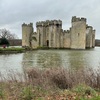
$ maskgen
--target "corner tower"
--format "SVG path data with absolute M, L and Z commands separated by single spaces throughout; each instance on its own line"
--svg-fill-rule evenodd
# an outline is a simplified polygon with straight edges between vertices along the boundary
M 76 18 L 76 16 L 75 16 L 73 17 L 72 18 L 72 22 L 71 35 L 71 49 L 85 49 L 86 45 L 86 19 L 84 18 Z
M 33 24 L 32 23 L 28 24 L 24 24 L 26 23 L 22 24 L 22 46 L 25 47 L 31 47 L 31 36 L 33 32 Z

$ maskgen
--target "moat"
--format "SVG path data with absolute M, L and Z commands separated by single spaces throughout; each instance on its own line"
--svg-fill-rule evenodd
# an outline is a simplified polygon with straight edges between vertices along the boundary
M 73 69 L 84 68 L 89 67 L 94 69 L 98 67 L 100 67 L 100 56 L 99 58 L 100 52 L 100 47 L 97 47 L 93 49 L 83 50 L 56 50 L 58 49 L 54 50 L 40 50 L 32 51 L 28 51 L 24 53 L 14 54 L 4 54 L 0 55 L 0 71 L 5 74 L 5 72 L 9 71 L 14 70 L 14 71 L 23 72 L 24 69 L 36 67 L 42 68 L 59 67 L 71 68 Z

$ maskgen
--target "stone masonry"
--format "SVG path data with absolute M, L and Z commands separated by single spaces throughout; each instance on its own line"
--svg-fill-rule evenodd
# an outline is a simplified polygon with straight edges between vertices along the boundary
M 64 48 L 75 49 L 79 49 L 94 48 L 95 46 L 95 31 L 92 26 L 88 26 L 86 22 L 86 18 L 78 18 L 75 16 L 73 16 L 71 21 L 72 25 L 69 30 L 63 30 L 62 27 L 62 21 L 60 20 L 49 20 L 38 22 L 36 24 L 37 32 L 34 32 L 33 25 L 32 23 L 28 24 L 22 24 L 22 46 L 24 47 L 28 47 L 34 49 L 38 48 L 39 47 L 59 48 Z

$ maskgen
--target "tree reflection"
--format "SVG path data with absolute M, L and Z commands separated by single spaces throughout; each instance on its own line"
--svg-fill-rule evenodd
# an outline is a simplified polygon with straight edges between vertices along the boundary
M 55 51 L 49 50 L 40 50 L 38 51 L 37 51 L 33 52 L 35 51 L 30 51 L 23 54 L 23 62 L 22 63 L 24 68 L 37 67 L 41 68 L 56 67 L 61 67 L 62 65 L 60 64 L 62 64 L 61 60 L 60 53 Z
M 23 68 L 29 68 L 33 67 L 31 68 L 35 67 L 42 68 L 57 67 L 63 67 L 67 68 L 76 69 L 88 67 L 92 67 L 96 66 L 97 67 L 100 60 L 98 54 L 99 56 L 100 52 L 93 50 L 38 50 L 36 51 L 29 51 L 25 53 L 23 53 L 23 58 L 22 62 Z
M 38 54 L 37 61 L 38 66 L 42 67 L 43 68 L 47 68 L 50 67 L 48 68 L 53 67 L 61 67 L 61 62 L 62 64 L 61 59 L 59 52 L 53 51 L 53 53 L 50 49 L 50 51 L 43 51 Z

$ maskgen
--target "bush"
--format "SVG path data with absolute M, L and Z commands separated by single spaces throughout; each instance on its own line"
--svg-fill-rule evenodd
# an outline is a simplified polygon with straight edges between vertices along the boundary
M 72 88 L 77 85 L 79 84 L 83 84 L 83 83 L 93 88 L 100 89 L 100 73 L 99 69 L 98 72 L 94 72 L 93 70 L 88 70 L 88 72 L 85 71 L 81 69 L 77 70 L 78 71 L 69 70 L 62 68 L 55 68 L 51 69 L 53 68 L 50 69 L 40 70 L 36 68 L 34 68 L 27 72 L 28 79 L 34 83 L 32 84 L 38 85 L 36 84 L 40 85 L 45 84 L 45 86 L 48 86 L 48 83 L 56 86 L 60 88 L 61 89 L 65 89 Z
M 76 71 L 66 69 L 62 68 L 47 68 L 45 69 L 33 68 L 26 71 L 25 70 L 24 79 L 20 74 L 14 73 L 12 73 L 13 71 L 6 77 L 2 77 L 2 73 L 0 76 L 2 82 L 0 82 L 1 89 L 0 92 L 0 99 L 11 100 L 49 100 L 64 100 L 68 99 L 73 100 L 99 100 L 100 96 L 100 88 L 99 84 L 100 82 L 99 78 L 100 72 L 99 70 L 94 72 L 93 70 L 88 70 L 88 72 L 81 69 L 80 69 Z M 9 80 L 6 80 L 7 79 Z M 97 90 L 99 91 L 96 91 Z
M 7 45 L 8 47 L 9 43 L 8 40 L 5 38 L 1 38 L 0 43 L 0 45 Z

